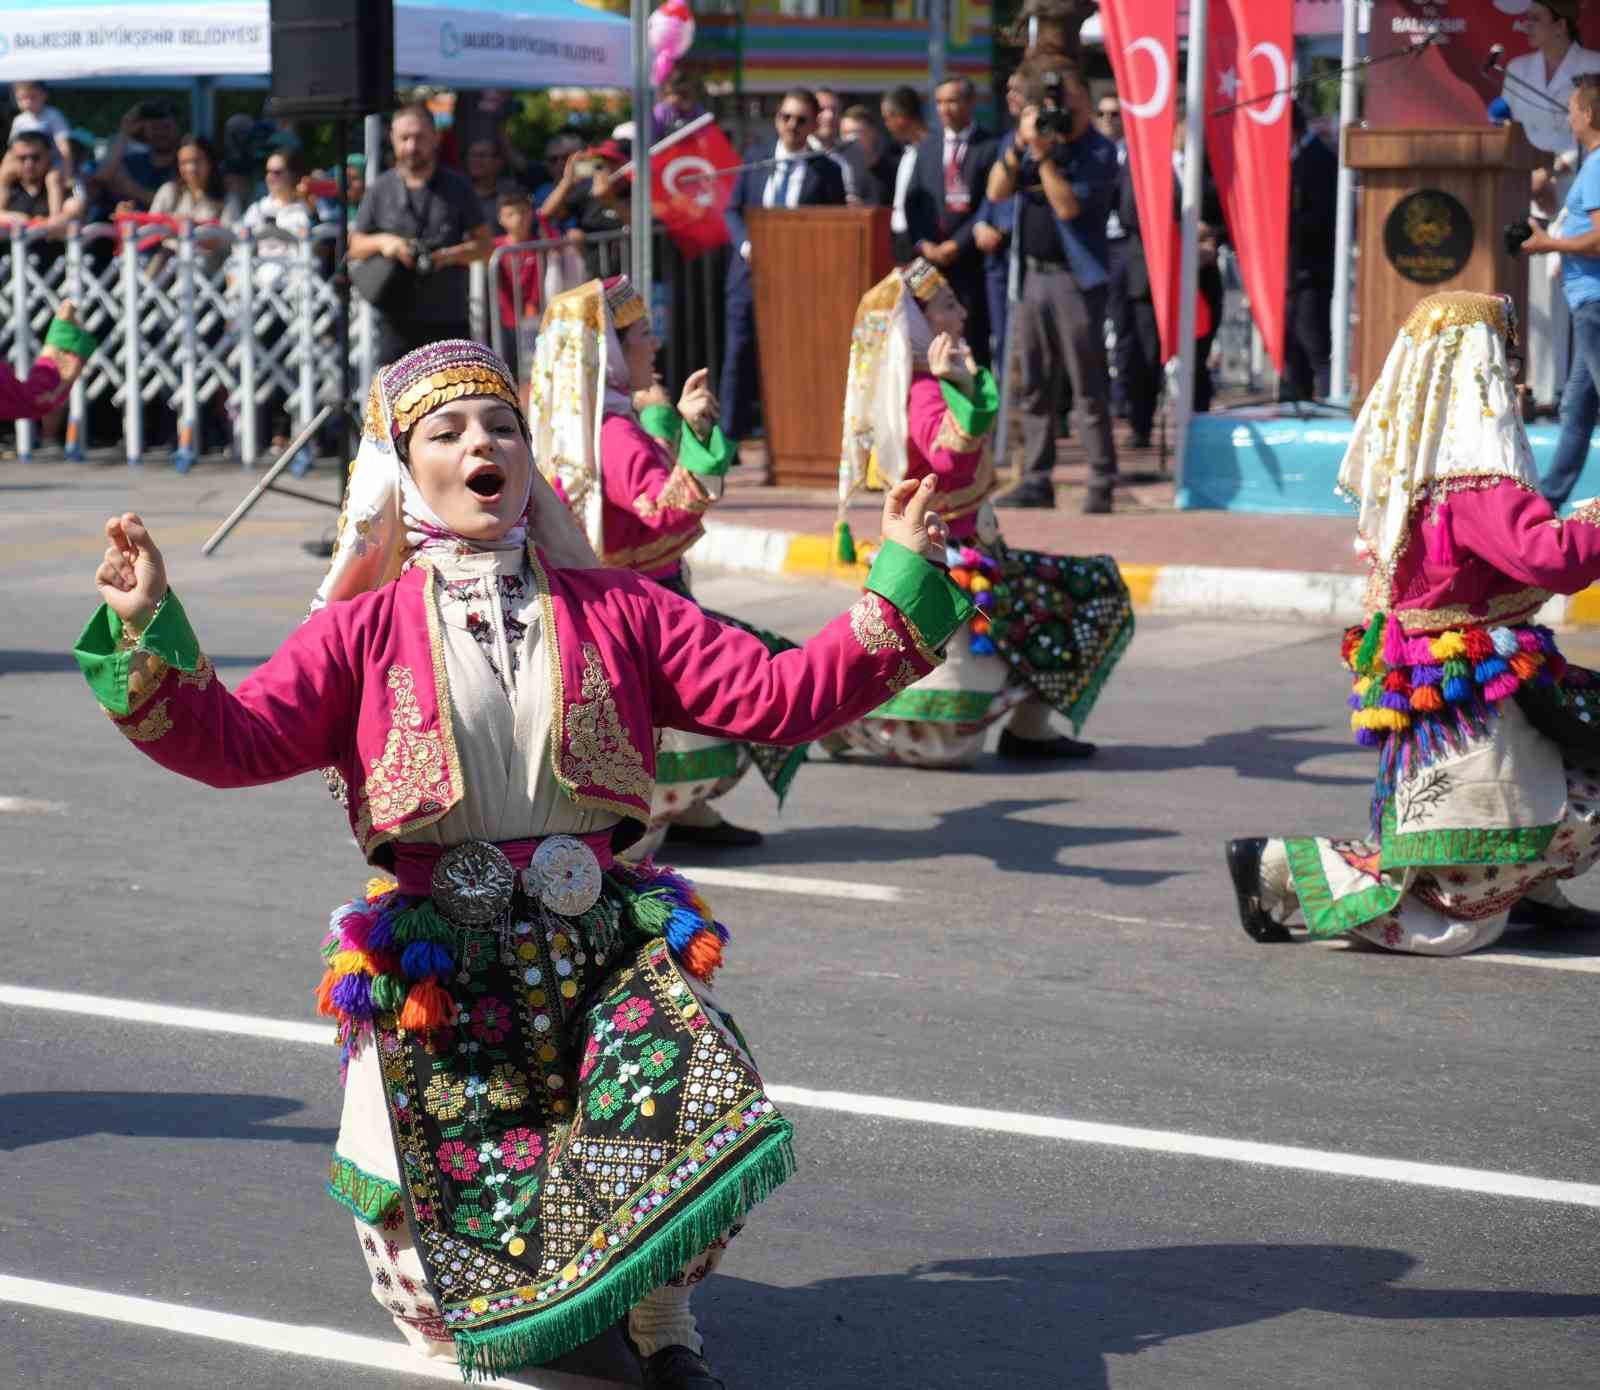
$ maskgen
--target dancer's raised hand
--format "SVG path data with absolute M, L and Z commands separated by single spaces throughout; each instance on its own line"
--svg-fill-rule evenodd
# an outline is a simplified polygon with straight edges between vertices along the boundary
M 149 622 L 167 591 L 167 580 L 163 558 L 140 517 L 132 512 L 107 519 L 105 529 L 109 543 L 94 579 L 103 602 L 127 625 L 140 630 Z
M 882 535 L 885 540 L 892 540 L 938 564 L 944 564 L 948 531 L 942 518 L 928 510 L 935 493 L 934 479 L 930 476 L 919 481 L 907 479 L 893 487 L 886 495 L 882 519 Z

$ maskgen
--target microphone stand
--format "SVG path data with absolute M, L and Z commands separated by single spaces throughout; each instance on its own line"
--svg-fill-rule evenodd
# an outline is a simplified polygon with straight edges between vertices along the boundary
M 1503 62 L 1493 59 L 1484 66 L 1483 72 L 1498 72 L 1506 83 L 1515 85 L 1526 94 L 1542 103 L 1551 111 L 1566 116 L 1567 108 L 1547 93 L 1515 75 L 1510 73 Z

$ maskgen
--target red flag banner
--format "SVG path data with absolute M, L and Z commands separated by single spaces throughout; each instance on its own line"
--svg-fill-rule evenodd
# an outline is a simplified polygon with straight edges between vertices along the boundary
M 652 216 L 665 228 L 686 260 L 729 241 L 724 214 L 732 191 L 732 178 L 721 172 L 739 166 L 739 157 L 718 127 L 709 122 L 685 137 L 651 150 Z
M 1211 0 L 1208 23 L 1207 125 L 1206 146 L 1254 318 L 1272 360 L 1281 374 L 1284 365 L 1293 95 L 1283 90 L 1290 84 L 1293 47 L 1293 0 Z M 1222 107 L 1234 108 L 1221 115 L 1213 114 Z
M 1099 13 L 1120 101 L 1142 240 L 1147 263 L 1163 358 L 1169 358 L 1178 352 L 1179 243 L 1173 218 L 1173 170 L 1177 37 L 1176 7 L 1168 0 L 1103 0 Z

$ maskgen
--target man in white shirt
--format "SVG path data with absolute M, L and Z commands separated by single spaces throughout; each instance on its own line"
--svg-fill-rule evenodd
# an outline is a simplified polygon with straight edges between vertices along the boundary
M 920 95 L 913 87 L 901 86 L 886 92 L 879 105 L 886 131 L 899 150 L 898 164 L 892 192 L 891 232 L 894 255 L 897 263 L 904 264 L 916 254 L 910 235 L 908 204 L 914 197 L 914 178 L 920 145 L 928 134 Z
M 1526 30 L 1532 50 L 1508 61 L 1502 94 L 1515 121 L 1521 125 L 1531 145 L 1554 156 L 1553 169 L 1534 171 L 1535 216 L 1555 216 L 1566 196 L 1577 161 L 1577 150 L 1566 115 L 1575 77 L 1587 72 L 1600 71 L 1600 53 L 1580 47 L 1578 40 L 1579 0 L 1535 0 L 1527 7 Z M 1551 404 L 1558 398 L 1568 373 L 1569 312 L 1556 270 L 1559 258 L 1551 257 L 1530 263 L 1526 379 L 1537 400 Z
M 915 179 L 923 196 L 916 206 L 908 205 L 909 230 L 918 253 L 941 270 L 967 314 L 967 339 L 980 366 L 990 363 L 990 327 L 982 254 L 974 235 L 990 169 L 995 159 L 995 136 L 974 121 L 976 91 L 970 79 L 958 76 L 938 85 L 935 95 L 941 130 L 927 136 L 921 144 Z

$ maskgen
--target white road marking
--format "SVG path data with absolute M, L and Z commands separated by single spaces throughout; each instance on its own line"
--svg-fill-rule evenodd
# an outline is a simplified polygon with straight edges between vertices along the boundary
M 1218 1137 L 1020 1113 L 929 1103 L 899 1098 L 769 1085 L 766 1092 L 779 1104 L 851 1114 L 1226 1161 L 1600 1209 L 1600 1185 Z M 90 1015 L 120 1020 L 332 1046 L 332 1027 L 110 998 L 0 985 L 0 1004 Z
M 400 1373 L 426 1379 L 461 1382 L 461 1375 L 452 1359 L 426 1359 L 398 1339 L 384 1340 L 323 1328 L 284 1323 L 85 1288 L 0 1274 L 0 1301 L 63 1313 L 76 1314 L 271 1352 Z M 539 1390 L 617 1390 L 614 1382 L 544 1370 L 476 1383 L 488 1386 L 535 1387 Z
M 122 999 L 0 984 L 0 1004 L 101 1017 L 124 1022 L 144 1023 L 307 1044 L 334 1045 L 333 1023 L 298 1022 Z
M 1473 962 L 1503 964 L 1586 973 L 1600 973 L 1600 956 L 1547 952 L 1516 952 L 1493 947 L 1458 958 Z
M 11 796 L 0 796 L 0 813 L 29 814 L 60 814 L 67 810 L 66 804 L 62 802 Z
M 864 883 L 728 869 L 679 865 L 677 870 L 696 884 L 784 894 L 840 898 L 859 901 L 900 902 L 906 899 L 906 891 L 894 885 Z

